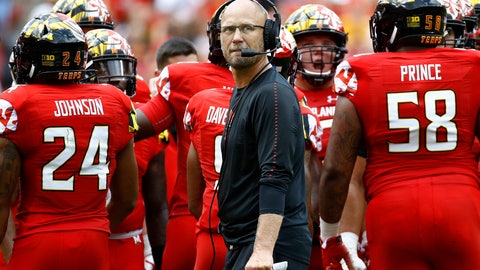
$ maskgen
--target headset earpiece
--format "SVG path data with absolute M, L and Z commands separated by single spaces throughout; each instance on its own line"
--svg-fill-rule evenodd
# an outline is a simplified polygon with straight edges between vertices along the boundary
M 280 14 L 277 9 L 275 5 L 269 0 L 262 0 L 263 2 L 268 3 L 269 6 L 273 9 L 274 13 L 273 18 L 274 16 L 275 20 L 267 19 L 264 26 L 264 46 L 266 51 L 270 50 L 274 50 L 280 47 L 280 40 L 279 36 L 281 27 L 281 19 Z
M 209 54 L 208 58 L 212 63 L 216 63 L 220 61 L 225 61 L 221 50 L 220 37 L 220 17 L 226 7 L 235 0 L 229 0 L 220 6 L 215 12 L 211 20 L 207 24 L 207 33 L 209 40 Z

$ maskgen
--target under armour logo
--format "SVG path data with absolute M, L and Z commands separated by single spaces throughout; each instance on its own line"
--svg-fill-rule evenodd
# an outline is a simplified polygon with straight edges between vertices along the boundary
M 337 96 L 334 97 L 330 95 L 328 96 L 327 97 L 327 102 L 330 103 L 331 103 L 335 101 L 336 102 L 338 98 Z
M 133 237 L 134 243 L 135 244 L 141 244 L 142 243 L 142 239 L 141 241 L 140 235 L 137 235 Z

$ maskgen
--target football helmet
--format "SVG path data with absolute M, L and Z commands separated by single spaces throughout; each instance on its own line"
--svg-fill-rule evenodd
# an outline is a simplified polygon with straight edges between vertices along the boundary
M 296 71 L 297 62 L 298 54 L 297 46 L 294 38 L 291 32 L 285 29 L 285 27 L 281 27 L 279 35 L 280 41 L 280 47 L 275 50 L 273 56 L 271 60 L 271 64 L 276 67 L 278 72 L 287 79 L 290 79 L 290 81 L 293 85 L 293 79 L 295 75 Z
M 51 13 L 43 13 L 30 20 L 23 28 L 12 50 L 12 55 L 9 63 L 14 81 L 18 84 L 31 83 L 69 83 L 83 79 L 85 75 L 87 48 L 85 37 L 80 27 L 69 17 L 63 14 Z
M 335 73 L 335 69 L 342 60 L 347 52 L 346 46 L 347 40 L 347 35 L 344 30 L 343 24 L 339 17 L 333 11 L 322 5 L 318 4 L 308 4 L 302 6 L 291 14 L 285 21 L 285 28 L 292 33 L 298 44 L 301 37 L 310 34 L 314 34 L 331 36 L 335 40 L 336 46 L 328 45 L 322 45 L 316 44 L 304 46 L 298 46 L 297 71 L 306 80 L 313 85 L 322 85 L 333 77 Z M 323 55 L 317 63 L 306 59 L 313 59 L 312 55 Z M 309 70 L 305 68 L 306 63 L 315 66 L 315 70 Z M 327 61 L 326 53 L 332 54 Z
M 107 29 L 95 29 L 87 32 L 86 36 L 88 47 L 88 57 L 87 68 L 95 70 L 95 74 L 89 74 L 88 80 L 93 80 L 99 83 L 106 83 L 114 85 L 126 93 L 130 97 L 134 96 L 136 87 L 136 67 L 137 61 L 127 40 L 118 33 L 113 30 Z
M 474 5 L 474 14 L 478 16 L 477 17 L 479 16 L 480 12 L 480 3 L 478 3 Z
M 376 8 L 370 20 L 370 35 L 373 45 L 374 52 L 395 51 L 401 46 L 406 46 L 435 47 L 440 44 L 443 44 L 443 36 L 445 32 L 447 19 L 445 6 L 436 0 L 379 0 Z
M 87 28 L 97 29 L 98 28 L 114 29 L 114 24 L 111 18 L 110 12 L 109 12 L 105 3 L 101 0 L 58 0 L 53 7 L 53 12 L 65 14 L 71 17 L 75 21 L 79 24 L 82 29 Z
M 446 30 L 444 36 L 444 43 L 445 47 L 461 48 L 465 48 L 465 38 L 466 24 L 463 19 L 462 8 L 459 1 L 455 0 L 439 0 L 440 3 L 445 6 L 447 15 Z
M 465 36 L 466 36 L 465 47 L 468 48 L 475 49 L 476 45 L 476 39 L 475 34 L 478 28 L 478 18 L 476 14 L 475 16 L 475 10 L 473 4 L 468 0 L 458 0 L 462 12 L 463 18 L 462 18 L 466 25 Z

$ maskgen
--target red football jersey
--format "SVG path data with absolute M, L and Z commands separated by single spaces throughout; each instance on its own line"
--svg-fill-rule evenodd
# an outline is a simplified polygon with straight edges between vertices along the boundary
M 335 80 L 336 92 L 349 98 L 354 104 L 363 126 L 364 136 L 366 142 L 368 157 L 367 165 L 364 177 L 368 195 L 372 195 L 381 190 L 395 185 L 404 184 L 411 179 L 441 175 L 456 174 L 469 176 L 478 182 L 478 173 L 473 146 L 477 119 L 480 108 L 480 101 L 478 90 L 480 83 L 480 52 L 473 50 L 462 50 L 445 48 L 427 50 L 363 55 L 349 58 L 338 66 Z M 455 175 L 450 180 L 455 181 Z
M 294 88 L 301 110 L 303 116 L 304 126 L 304 135 L 306 138 L 306 150 L 313 150 L 319 153 L 322 151 L 322 137 L 323 131 L 320 122 L 320 120 L 317 115 L 313 110 L 307 103 L 307 100 L 304 93 L 297 88 Z
M 211 228 L 216 231 L 220 219 L 217 217 L 218 209 L 217 197 L 212 201 L 218 183 L 222 163 L 221 144 L 221 140 L 224 129 L 232 91 L 228 89 L 209 89 L 195 94 L 190 100 L 186 109 L 184 117 L 184 122 L 185 128 L 189 133 L 191 141 L 197 151 L 205 183 L 205 188 L 203 196 L 203 206 L 202 213 L 197 223 L 198 230 L 209 231 L 209 215 Z
M 186 163 L 188 151 L 190 144 L 190 139 L 188 134 L 184 128 L 182 120 L 185 112 L 185 108 L 190 98 L 195 94 L 203 90 L 212 88 L 233 89 L 234 85 L 233 76 L 229 70 L 210 63 L 179 63 L 170 65 L 163 69 L 159 77 L 155 82 L 159 94 L 153 97 L 146 105 L 141 107 L 146 116 L 154 126 L 156 132 L 161 132 L 169 126 L 162 124 L 165 111 L 174 109 L 175 119 L 175 124 L 177 135 L 177 175 L 171 199 L 168 203 L 170 216 L 181 215 L 191 215 L 188 209 L 188 201 L 186 183 Z M 168 104 L 164 103 L 167 99 Z
M 166 147 L 158 138 L 156 135 L 142 140 L 135 142 L 134 148 L 138 171 L 138 176 L 139 192 L 136 207 L 123 221 L 112 230 L 112 233 L 123 233 L 141 229 L 142 230 L 145 216 L 145 207 L 142 194 L 142 179 L 148 167 L 150 160 Z M 132 100 L 137 108 L 150 99 L 150 93 L 148 84 L 144 80 L 137 76 L 136 85 L 136 93 Z
M 109 232 L 109 224 L 105 205 L 108 186 L 116 166 L 116 155 L 133 137 L 136 127 L 133 107 L 128 97 L 114 86 L 94 84 L 50 85 L 38 85 L 32 84 L 13 87 L 0 94 L 0 109 L 3 115 L 0 127 L 0 135 L 9 139 L 18 147 L 22 157 L 22 174 L 21 178 L 18 211 L 16 218 L 17 224 L 16 237 L 22 237 L 34 233 L 78 229 L 88 229 Z
M 325 89 L 317 91 L 305 91 L 295 86 L 296 92 L 300 91 L 304 93 L 308 106 L 317 116 L 320 123 L 321 128 L 323 132 L 321 135 L 321 150 L 318 154 L 319 159 L 322 160 L 324 159 L 333 119 L 333 115 L 334 115 L 337 96 L 331 89 Z

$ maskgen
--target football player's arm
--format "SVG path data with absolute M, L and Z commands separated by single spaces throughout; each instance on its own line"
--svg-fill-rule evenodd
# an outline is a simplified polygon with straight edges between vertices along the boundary
M 349 186 L 348 194 L 339 225 L 339 232 L 342 236 L 342 240 L 346 247 L 352 259 L 355 269 L 363 270 L 366 269 L 365 263 L 359 258 L 357 253 L 359 236 L 361 234 L 364 227 L 364 219 L 366 206 L 366 202 L 364 192 L 364 185 L 363 176 L 366 165 L 366 158 L 359 155 L 356 160 Z
M 358 152 L 362 134 L 362 127 L 354 105 L 347 97 L 339 96 L 337 101 L 327 149 L 324 161 L 320 180 L 319 193 L 320 228 L 321 232 L 322 248 L 322 261 L 324 268 L 340 265 L 341 260 L 345 262 L 349 269 L 354 269 L 351 257 L 342 241 L 341 236 L 338 236 L 338 226 L 348 193 L 349 185 Z
M 11 254 L 13 242 L 12 241 L 15 233 L 13 221 L 13 217 L 11 215 L 11 208 L 14 202 L 14 196 L 19 184 L 21 161 L 20 155 L 17 148 L 11 141 L 5 138 L 0 138 L 0 227 L 0 236 L 2 240 L 0 247 L 6 262 L 8 263 Z
M 137 109 L 137 116 L 136 114 L 137 120 L 137 124 L 139 125 L 139 129 L 136 133 L 134 139 L 135 137 L 135 141 L 138 141 L 149 137 L 155 135 L 155 132 L 153 127 L 150 121 L 147 117 L 142 111 L 141 109 Z
M 116 226 L 135 208 L 138 196 L 138 170 L 133 146 L 134 144 L 132 138 L 124 148 L 117 155 L 117 166 L 110 183 L 111 199 L 107 206 L 108 214 L 108 218 L 110 221 L 110 228 L 112 229 Z
M 363 226 L 366 204 L 364 192 L 365 188 L 364 187 L 363 176 L 366 165 L 366 158 L 361 156 L 357 156 L 352 176 L 350 181 L 348 193 L 345 205 L 343 211 L 339 228 L 339 232 L 352 232 L 358 235 L 361 233 Z
M 198 157 L 198 153 L 191 142 L 187 158 L 187 185 L 188 201 L 188 205 L 189 209 L 193 216 L 198 220 L 200 216 L 202 211 L 203 201 L 203 195 L 205 187 L 205 183 L 204 179 L 202 175 L 202 170 L 200 166 L 200 162 Z
M 147 138 L 157 134 L 169 128 L 174 123 L 175 117 L 174 111 L 172 105 L 164 98 L 160 95 L 156 95 L 149 101 L 136 110 L 137 112 L 137 122 L 139 129 L 135 135 L 135 141 Z
M 8 221 L 6 232 L 4 237 L 0 245 L 0 249 L 4 258 L 5 262 L 8 264 L 10 259 L 13 248 L 13 240 L 15 236 L 15 228 L 14 217 L 12 211 L 10 211 L 10 215 Z
M 311 179 L 311 189 L 310 193 L 311 207 L 311 213 L 310 213 L 312 221 L 313 230 L 318 232 L 319 226 L 319 211 L 318 207 L 319 197 L 319 184 L 322 167 L 322 164 L 318 157 L 317 153 L 313 151 L 310 155 L 310 159 L 308 160 L 309 166 L 309 172 Z
M 329 142 L 323 166 L 320 180 L 319 205 L 320 216 L 323 221 L 331 224 L 339 222 L 344 206 L 348 192 L 349 185 L 356 159 L 362 134 L 362 126 L 353 103 L 345 97 L 339 96 L 337 102 L 332 127 L 330 133 Z
M 312 199 L 312 175 L 310 172 L 310 160 L 312 153 L 311 154 L 312 151 L 308 149 L 305 149 L 304 158 L 305 177 L 306 197 L 306 203 L 308 215 L 309 216 L 308 220 L 308 224 L 309 230 L 312 236 L 313 236 L 313 226 L 314 218 L 311 197 Z
M 151 159 L 142 180 L 142 192 L 145 204 L 145 214 L 147 230 L 155 265 L 161 266 L 162 262 L 162 258 L 166 240 L 166 227 L 168 219 L 167 188 L 165 168 L 165 151 L 162 150 L 155 156 Z

